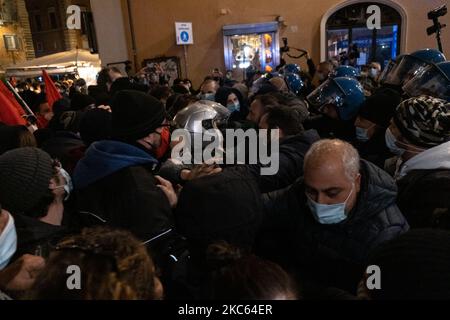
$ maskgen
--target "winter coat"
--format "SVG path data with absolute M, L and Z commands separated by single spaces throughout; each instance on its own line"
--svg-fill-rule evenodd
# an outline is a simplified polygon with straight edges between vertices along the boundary
M 27 254 L 36 255 L 44 257 L 48 257 L 56 244 L 63 238 L 69 235 L 69 229 L 64 226 L 58 226 L 45 223 L 37 219 L 18 214 L 14 214 L 15 225 L 16 229 L 18 242 L 16 251 L 13 260 Z
M 383 170 L 386 160 L 390 159 L 393 155 L 387 147 L 385 140 L 385 134 L 386 130 L 382 130 L 375 133 L 373 137 L 368 141 L 363 143 L 359 142 L 355 143 L 355 147 L 356 147 L 361 157 L 362 158 L 373 163 Z
M 157 165 L 158 161 L 144 151 L 134 146 L 116 141 L 103 141 L 92 144 L 87 151 L 85 157 L 81 159 L 74 171 L 73 182 L 76 191 L 75 195 L 79 210 L 105 224 L 125 229 L 130 231 L 141 240 L 146 241 L 172 228 L 171 208 L 165 195 L 157 186 L 157 182 L 152 173 L 153 168 Z
M 296 182 L 291 188 L 265 196 L 266 218 L 265 225 L 266 229 L 264 238 L 270 238 L 264 242 L 270 246 L 260 251 L 275 251 L 276 258 L 289 257 L 290 261 L 281 261 L 282 264 L 294 265 L 314 277 L 314 279 L 328 286 L 334 286 L 344 289 L 350 290 L 354 289 L 361 275 L 362 269 L 370 251 L 381 243 L 395 238 L 409 229 L 407 222 L 396 205 L 397 188 L 393 179 L 386 173 L 371 163 L 361 160 L 361 189 L 358 195 L 357 203 L 344 222 L 333 225 L 321 225 L 313 217 L 306 203 L 306 198 L 302 179 Z M 270 233 L 273 241 L 271 244 Z
M 265 193 L 285 188 L 294 183 L 297 179 L 303 175 L 303 164 L 305 156 L 312 144 L 320 140 L 320 137 L 315 130 L 307 130 L 301 134 L 294 136 L 290 136 L 285 138 L 280 141 L 279 152 L 279 171 L 274 175 L 261 175 L 261 168 L 264 167 L 260 164 L 256 165 L 248 165 L 249 171 L 254 175 L 258 182 L 262 193 Z
M 398 204 L 410 224 L 412 228 L 422 228 L 437 227 L 446 229 L 450 229 L 450 142 L 448 142 L 423 152 L 409 160 L 401 166 L 397 182 L 399 190 L 398 197 Z

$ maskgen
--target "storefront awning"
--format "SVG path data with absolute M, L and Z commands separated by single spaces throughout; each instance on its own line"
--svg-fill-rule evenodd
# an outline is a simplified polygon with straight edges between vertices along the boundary
M 5 73 L 7 77 L 36 77 L 42 75 L 42 70 L 45 69 L 50 74 L 54 75 L 58 74 L 73 73 L 78 69 L 83 68 L 90 68 L 101 69 L 101 62 L 98 54 L 93 54 L 86 50 L 72 50 L 70 51 L 62 52 L 38 58 L 13 65 L 10 65 L 5 68 Z

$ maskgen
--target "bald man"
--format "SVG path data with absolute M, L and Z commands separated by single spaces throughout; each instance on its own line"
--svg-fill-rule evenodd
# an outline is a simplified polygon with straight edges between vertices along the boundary
M 397 188 L 393 179 L 386 173 L 374 165 L 361 159 L 352 145 L 340 140 L 321 140 L 313 145 L 306 155 L 304 163 L 304 178 L 299 180 L 290 188 L 281 192 L 267 195 L 266 202 L 266 225 L 276 226 L 268 235 L 273 235 L 274 248 L 277 252 L 276 256 L 288 256 L 290 261 L 278 261 L 283 264 L 288 264 L 303 272 L 301 275 L 330 286 L 352 289 L 358 281 L 358 274 L 370 251 L 381 243 L 395 238 L 409 229 L 408 224 L 396 205 Z M 283 254 L 279 252 L 284 248 L 288 250 Z

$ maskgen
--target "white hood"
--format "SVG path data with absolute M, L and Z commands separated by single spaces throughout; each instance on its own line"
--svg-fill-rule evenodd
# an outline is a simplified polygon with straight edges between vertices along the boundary
M 399 174 L 399 178 L 403 177 L 408 173 L 413 170 L 419 170 L 450 169 L 450 142 L 448 142 L 427 150 L 423 152 L 412 158 L 403 164 Z

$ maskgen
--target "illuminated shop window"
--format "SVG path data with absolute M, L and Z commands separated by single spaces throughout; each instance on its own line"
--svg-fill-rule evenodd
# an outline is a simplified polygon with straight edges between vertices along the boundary
M 224 53 L 226 68 L 232 71 L 235 75 L 240 73 L 249 68 L 261 71 L 271 71 L 280 63 L 279 44 L 278 23 L 274 22 L 266 23 L 242 25 L 225 26 L 223 29 L 224 37 Z

